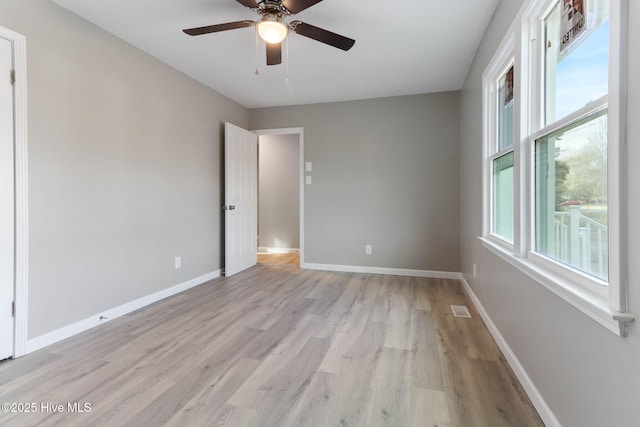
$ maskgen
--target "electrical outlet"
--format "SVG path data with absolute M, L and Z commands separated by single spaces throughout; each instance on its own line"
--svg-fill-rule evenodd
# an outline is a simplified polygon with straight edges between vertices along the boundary
M 372 245 L 367 244 L 366 246 L 365 244 L 365 254 L 370 255 L 372 254 Z
M 312 177 L 308 175 L 306 176 L 305 177 L 305 181 L 306 185 L 311 185 L 312 183 Z
M 175 269 L 180 269 L 181 267 L 181 258 L 182 257 L 178 256 L 174 258 L 176 259 L 175 260 L 174 265 L 175 265 Z

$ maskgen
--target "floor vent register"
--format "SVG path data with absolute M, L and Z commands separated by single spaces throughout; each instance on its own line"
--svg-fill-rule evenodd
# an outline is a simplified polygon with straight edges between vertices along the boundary
M 471 318 L 471 314 L 466 306 L 458 305 L 450 305 L 451 309 L 454 316 L 455 317 L 467 318 Z

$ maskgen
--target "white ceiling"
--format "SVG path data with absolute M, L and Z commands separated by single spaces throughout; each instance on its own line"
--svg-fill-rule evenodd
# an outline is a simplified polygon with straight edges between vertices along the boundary
M 285 44 L 283 44 L 283 64 L 266 67 L 264 42 L 260 42 L 257 61 L 259 72 L 256 76 L 256 50 L 255 31 L 252 27 L 192 37 L 183 33 L 181 29 L 248 19 L 255 20 L 259 16 L 234 0 L 53 0 L 59 4 L 248 108 L 315 103 L 457 90 L 461 88 L 477 48 L 499 0 L 370 0 L 366 1 L 325 0 L 292 17 L 357 40 L 354 46 L 348 53 L 293 33 L 289 37 L 289 60 L 287 65 Z

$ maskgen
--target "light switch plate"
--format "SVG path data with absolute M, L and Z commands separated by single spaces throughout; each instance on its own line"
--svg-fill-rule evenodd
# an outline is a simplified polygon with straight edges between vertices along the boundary
M 307 176 L 306 175 L 305 180 L 306 185 L 311 185 L 312 183 L 312 178 L 311 176 Z
M 306 162 L 305 163 L 305 171 L 307 172 L 311 172 L 312 170 L 312 162 L 308 161 Z

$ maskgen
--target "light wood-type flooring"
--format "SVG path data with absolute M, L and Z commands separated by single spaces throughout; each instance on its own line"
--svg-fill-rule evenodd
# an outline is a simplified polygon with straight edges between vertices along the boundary
M 299 266 L 299 253 L 263 253 L 259 252 L 258 255 L 258 263 L 263 264 L 274 264 L 294 266 Z
M 347 273 L 321 272 L 275 265 L 259 265 L 230 278 L 220 278 L 19 359 L 0 362 L 0 402 L 36 403 L 36 413 L 0 413 L 0 425 L 17 426 L 291 426 L 423 426 L 539 426 L 543 424 L 457 280 L 448 280 Z M 453 318 L 449 305 L 468 305 L 473 318 Z M 70 413 L 67 403 L 90 404 L 90 412 Z M 47 404 L 63 404 L 63 413 L 52 413 Z

